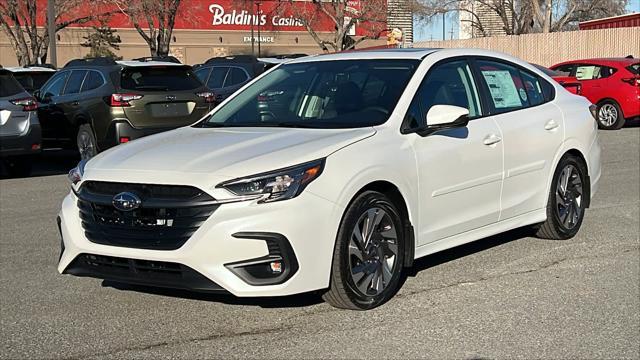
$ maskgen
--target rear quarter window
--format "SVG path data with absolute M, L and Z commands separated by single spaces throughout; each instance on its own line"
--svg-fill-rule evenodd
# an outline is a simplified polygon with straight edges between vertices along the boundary
M 154 67 L 136 67 L 126 68 L 122 70 L 120 82 L 120 87 L 125 90 L 146 91 L 181 91 L 197 89 L 202 86 L 202 83 L 188 67 L 168 66 Z
M 633 74 L 635 75 L 639 75 L 640 73 L 640 63 L 635 63 L 637 64 L 633 64 L 625 68 Z

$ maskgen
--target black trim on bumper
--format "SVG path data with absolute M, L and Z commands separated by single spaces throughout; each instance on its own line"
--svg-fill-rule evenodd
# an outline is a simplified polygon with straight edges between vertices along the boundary
M 122 120 L 118 120 L 111 123 L 104 139 L 98 140 L 100 149 L 105 150 L 119 144 L 120 137 L 127 137 L 132 140 L 162 132 L 172 130 L 180 126 L 145 128 L 134 128 L 128 121 Z
M 201 292 L 216 293 L 227 293 L 222 287 L 186 265 L 168 262 L 132 259 L 100 255 L 86 254 L 79 254 L 62 273 L 76 276 L 97 278 L 117 282 L 139 285 L 178 289 Z
M 32 150 L 32 145 L 37 144 L 42 145 L 41 128 L 39 124 L 29 124 L 29 130 L 26 134 L 14 136 L 7 136 L 0 137 L 0 157 L 4 157 L 26 155 L 37 154 L 41 152 L 41 150 Z
M 297 271 L 299 267 L 297 259 L 288 239 L 284 236 L 277 233 L 261 232 L 241 232 L 231 235 L 235 238 L 257 240 L 264 240 L 267 244 L 269 254 L 263 257 L 246 260 L 226 264 L 224 266 L 247 283 L 255 286 L 274 285 L 283 283 L 292 277 Z M 283 269 L 281 273 L 272 273 L 270 269 L 270 262 L 281 262 Z

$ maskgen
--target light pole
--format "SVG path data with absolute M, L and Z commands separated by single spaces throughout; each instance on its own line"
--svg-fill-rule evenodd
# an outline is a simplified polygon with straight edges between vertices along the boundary
M 57 67 L 57 50 L 55 24 L 55 16 L 56 18 L 55 9 L 55 0 L 48 0 L 47 7 L 47 28 L 49 39 L 49 51 L 50 63 L 55 67 Z M 38 53 L 38 62 L 41 62 L 40 58 Z
M 258 23 L 258 57 L 261 57 L 261 25 L 260 18 L 261 20 L 261 15 L 260 8 L 261 4 L 259 1 L 255 4 L 257 5 Z
M 254 0 L 251 0 L 251 24 L 250 22 L 251 30 L 251 45 L 252 55 L 255 55 L 254 45 L 255 41 L 254 32 L 254 19 L 255 21 L 254 12 Z

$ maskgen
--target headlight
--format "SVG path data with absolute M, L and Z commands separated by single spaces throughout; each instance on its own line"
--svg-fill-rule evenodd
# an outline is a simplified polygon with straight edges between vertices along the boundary
M 259 199 L 258 203 L 271 202 L 294 198 L 300 194 L 306 186 L 318 177 L 322 172 L 324 165 L 324 159 L 322 159 L 271 172 L 254 175 L 243 178 L 231 180 L 217 185 L 218 188 L 223 188 L 238 196 L 248 197 L 255 196 Z
M 68 176 L 68 180 L 70 181 L 71 185 L 74 190 L 77 190 L 77 186 L 80 182 L 84 173 L 85 166 L 87 161 L 85 160 L 81 160 L 78 165 L 69 171 Z

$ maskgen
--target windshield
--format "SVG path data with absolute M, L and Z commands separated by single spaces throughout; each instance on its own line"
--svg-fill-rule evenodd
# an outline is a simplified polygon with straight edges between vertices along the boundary
M 203 86 L 201 82 L 188 67 L 178 66 L 146 66 L 144 67 L 134 67 L 126 68 L 122 71 L 120 87 L 126 90 L 149 91 L 179 91 L 192 90 Z
M 419 60 L 351 60 L 325 61 L 285 64 L 266 75 L 245 89 L 199 125 L 203 127 L 237 127 L 246 126 L 326 128 L 348 128 L 380 125 L 387 120 L 415 70 L 419 64 Z
M 0 98 L 12 96 L 22 93 L 24 91 L 20 84 L 15 79 L 10 73 L 4 72 L 0 72 Z

